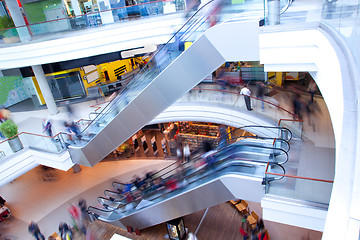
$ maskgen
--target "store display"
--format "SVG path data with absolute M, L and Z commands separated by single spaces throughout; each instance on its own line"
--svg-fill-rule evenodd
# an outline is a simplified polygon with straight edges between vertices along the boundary
M 168 154 L 166 144 L 166 140 L 164 137 L 161 141 L 161 145 L 163 150 L 164 156 L 167 156 Z
M 214 147 L 217 147 L 218 143 L 219 133 L 219 127 L 218 125 L 210 124 L 206 124 L 190 122 L 180 122 L 178 123 L 179 127 L 179 132 L 177 136 L 182 138 L 183 141 L 187 141 L 189 143 L 190 147 L 191 150 L 195 150 L 201 147 L 203 142 L 206 141 L 210 141 L 213 143 Z
M 156 140 L 154 135 L 153 138 L 151 140 L 152 147 L 154 155 L 156 155 L 158 152 Z
M 141 138 L 142 146 L 143 144 L 144 153 L 147 153 L 149 149 L 148 150 L 148 145 L 146 141 L 146 136 L 142 136 Z

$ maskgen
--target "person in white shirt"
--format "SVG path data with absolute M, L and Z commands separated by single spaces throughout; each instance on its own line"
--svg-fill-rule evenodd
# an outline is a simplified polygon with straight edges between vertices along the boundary
M 189 162 L 190 160 L 190 148 L 188 143 L 186 141 L 183 148 L 184 160 L 185 162 Z
M 245 96 L 244 97 L 244 98 L 247 110 L 252 111 L 250 99 L 251 91 L 246 87 L 248 86 L 245 86 L 241 89 L 240 94 Z

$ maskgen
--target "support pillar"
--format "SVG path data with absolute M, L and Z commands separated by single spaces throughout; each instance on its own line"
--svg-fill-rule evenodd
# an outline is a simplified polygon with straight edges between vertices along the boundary
M 3 77 L 4 76 L 2 70 L 0 70 L 0 77 Z
M 269 0 L 267 1 L 268 7 L 268 24 L 271 25 L 276 25 L 280 24 L 280 0 Z
M 104 10 L 108 10 L 112 8 L 111 7 L 110 0 L 101 0 L 103 1 L 98 1 L 98 4 L 101 12 L 100 13 L 101 18 L 102 22 L 102 24 L 113 23 L 114 21 L 114 19 L 112 11 L 107 11 Z M 102 11 L 106 11 L 105 12 L 104 12 Z
M 43 96 L 46 104 L 49 111 L 50 115 L 54 115 L 58 113 L 59 112 L 58 110 L 53 96 L 49 85 L 45 76 L 45 74 L 43 70 L 41 65 L 34 65 L 36 66 L 31 66 L 36 78 Z
M 73 11 L 74 9 L 75 16 L 78 16 L 82 14 L 81 11 L 80 6 L 78 0 L 71 0 L 71 4 Z
M 18 33 L 18 35 L 22 43 L 23 42 L 30 41 L 31 39 L 31 37 L 27 27 L 21 11 L 18 4 L 16 0 L 5 0 L 6 5 L 9 10 L 11 17 L 14 23 L 17 28 L 16 29 Z M 19 29 L 19 26 L 23 26 L 25 27 L 20 27 Z

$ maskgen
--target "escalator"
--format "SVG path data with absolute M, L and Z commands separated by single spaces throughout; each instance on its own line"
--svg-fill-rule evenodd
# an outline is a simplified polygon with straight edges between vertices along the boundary
M 98 200 L 104 207 L 100 208 L 90 206 L 88 211 L 101 221 L 110 222 L 120 221 L 125 226 L 130 226 L 141 229 L 151 226 L 182 216 L 237 198 L 246 199 L 252 201 L 259 202 L 264 194 L 262 183 L 267 162 L 272 166 L 272 171 L 285 175 L 285 169 L 276 161 L 269 161 L 269 158 L 263 156 L 265 146 L 247 145 L 246 143 L 240 144 L 237 142 L 224 148 L 213 154 L 215 161 L 212 165 L 200 165 L 201 158 L 195 158 L 190 162 L 176 168 L 172 165 L 159 171 L 154 175 L 154 179 L 161 179 L 163 184 L 156 186 L 152 185 L 144 187 L 141 191 L 134 189 L 130 191 L 132 195 L 132 201 L 128 201 L 129 192 L 125 191 L 128 184 L 114 182 L 113 185 L 116 190 L 104 190 L 105 197 L 99 197 Z M 284 149 L 272 148 L 273 152 L 280 151 L 287 153 Z M 245 153 L 247 154 L 253 152 L 245 158 L 239 156 Z M 272 181 L 281 179 L 283 177 L 277 177 Z M 175 188 L 172 184 L 176 184 Z
M 119 93 L 89 124 L 82 132 L 83 140 L 69 147 L 69 153 L 75 163 L 87 166 L 93 166 L 100 161 L 116 148 L 158 115 L 225 62 L 232 58 L 227 49 L 220 47 L 227 44 L 229 48 L 238 45 L 229 39 L 238 38 L 238 28 L 235 32 L 231 27 L 235 25 L 249 32 L 247 39 L 254 39 L 252 48 L 248 46 L 243 46 L 247 51 L 242 56 L 242 51 L 236 51 L 240 60 L 258 60 L 258 21 L 244 23 L 244 19 L 238 22 L 225 24 L 223 31 L 230 33 L 226 38 L 230 45 L 226 42 L 219 41 L 218 36 L 214 35 L 215 31 L 208 31 L 209 25 L 207 21 L 209 14 L 214 7 L 215 2 L 211 1 L 196 12 L 172 38 L 158 51 L 154 55 L 147 64 Z M 247 3 L 243 3 L 238 11 L 244 15 L 247 11 L 261 13 L 264 6 L 257 4 L 260 9 L 253 9 L 247 10 Z M 185 42 L 192 42 L 191 46 L 184 51 L 180 51 Z M 213 27 L 221 28 L 222 24 Z M 261 14 L 257 18 L 262 18 Z

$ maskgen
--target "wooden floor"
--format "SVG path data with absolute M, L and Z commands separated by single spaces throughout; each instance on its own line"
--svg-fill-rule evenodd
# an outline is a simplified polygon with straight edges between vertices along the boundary
M 223 239 L 231 240 L 234 239 L 242 239 L 238 229 L 241 225 L 241 220 L 242 218 L 238 211 L 229 203 L 224 203 L 210 208 L 209 209 L 201 225 L 197 234 L 198 239 L 216 240 Z M 141 236 L 137 236 L 135 233 L 131 234 L 127 232 L 127 231 L 109 224 L 97 221 L 88 226 L 95 235 L 95 239 L 108 240 L 116 233 L 132 239 L 138 240 L 142 239 L 153 240 L 166 239 L 165 236 L 167 232 L 165 223 L 148 228 L 141 231 Z M 205 211 L 203 210 L 184 217 L 185 226 L 189 232 L 194 232 L 196 229 Z M 83 234 L 76 233 L 75 240 L 82 240 L 86 238 Z
M 239 229 L 242 224 L 242 217 L 238 211 L 229 201 L 210 208 L 209 209 L 198 231 L 197 236 L 198 240 L 242 240 Z M 112 237 L 114 233 L 136 240 L 157 240 L 166 239 L 167 232 L 165 223 L 150 227 L 141 231 L 141 236 L 138 236 L 134 233 L 129 233 L 125 230 L 103 222 L 96 221 L 89 226 L 95 236 L 95 240 L 108 240 Z M 267 229 L 272 240 L 320 240 L 322 236 L 321 232 L 300 228 L 283 224 L 268 221 L 264 221 L 265 227 Z M 185 227 L 188 228 L 188 232 L 194 233 L 205 211 L 204 210 L 184 216 Z M 261 207 L 256 203 L 252 206 L 253 203 L 249 202 L 250 210 L 255 210 L 261 217 Z M 74 240 L 86 240 L 85 236 L 76 232 Z

